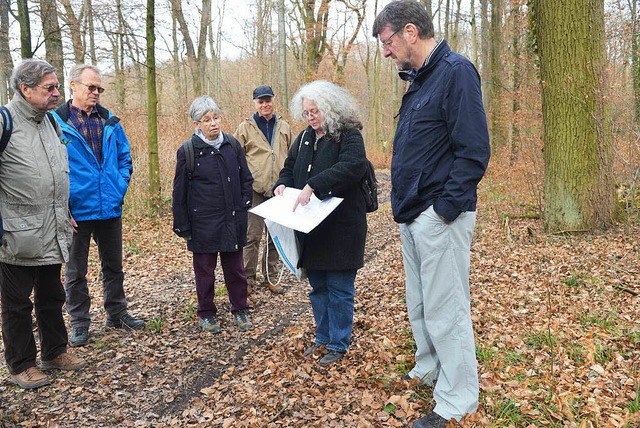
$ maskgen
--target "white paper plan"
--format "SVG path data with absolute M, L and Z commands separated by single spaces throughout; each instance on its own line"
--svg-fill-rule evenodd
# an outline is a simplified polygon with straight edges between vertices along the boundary
M 310 201 L 306 206 L 298 205 L 295 212 L 292 211 L 295 201 L 302 190 L 286 187 L 283 195 L 278 195 L 271 198 L 256 207 L 250 209 L 249 212 L 270 220 L 282 225 L 304 233 L 308 233 L 324 220 L 343 200 L 343 198 L 331 197 L 321 201 L 312 193 Z

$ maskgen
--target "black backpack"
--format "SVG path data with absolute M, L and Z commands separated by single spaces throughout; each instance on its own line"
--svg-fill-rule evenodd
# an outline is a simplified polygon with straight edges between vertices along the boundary
M 183 143 L 182 147 L 184 148 L 188 175 L 188 177 L 190 180 L 195 169 L 195 151 L 192 140 L 191 138 Z M 239 155 L 241 148 L 239 143 L 235 143 L 232 139 L 230 142 L 237 156 Z
M 368 213 L 376 211 L 378 208 L 378 185 L 373 164 L 367 159 L 366 161 L 367 163 L 366 171 L 360 183 L 361 188 L 366 202 L 366 212 Z
M 373 164 L 366 158 L 366 171 L 360 183 L 360 187 L 366 203 L 366 212 L 369 213 L 376 211 L 378 208 L 378 184 Z M 299 152 L 307 130 L 305 129 L 299 140 L 298 151 Z

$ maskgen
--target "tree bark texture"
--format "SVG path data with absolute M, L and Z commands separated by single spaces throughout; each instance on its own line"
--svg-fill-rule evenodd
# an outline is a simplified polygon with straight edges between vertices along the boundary
M 46 61 L 56 68 L 58 78 L 62 83 L 59 89 L 61 102 L 65 100 L 64 81 L 64 65 L 62 39 L 55 0 L 40 0 L 41 15 L 41 19 L 43 27 L 45 48 L 46 52 Z
M 4 1 L 0 1 L 0 103 L 4 105 L 9 101 L 11 90 L 9 83 L 10 74 L 13 67 L 9 43 L 9 7 L 8 3 Z
M 616 217 L 615 193 L 612 166 L 610 139 L 605 94 L 605 47 L 604 0 L 536 0 L 537 31 L 542 87 L 544 133 L 545 193 L 544 224 L 549 232 L 584 230 L 591 230 L 610 226 Z
M 146 31 L 147 40 L 146 49 L 146 75 L 147 97 L 147 130 L 149 165 L 149 193 L 151 205 L 151 209 L 154 214 L 158 213 L 161 194 L 158 141 L 157 112 L 157 106 L 158 102 L 156 82 L 155 41 L 155 0 L 147 0 Z

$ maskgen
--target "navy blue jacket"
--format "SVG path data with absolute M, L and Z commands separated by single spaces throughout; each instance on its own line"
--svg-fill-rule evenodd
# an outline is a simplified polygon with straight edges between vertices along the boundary
M 191 237 L 187 242 L 188 250 L 197 253 L 235 252 L 246 245 L 247 211 L 251 206 L 253 179 L 248 167 L 244 153 L 236 139 L 232 135 L 224 134 L 224 139 L 219 151 L 193 134 L 192 139 L 195 155 L 195 167 L 190 180 L 187 168 L 185 152 L 182 146 L 178 149 L 176 167 L 173 185 L 173 227 L 176 234 L 182 237 Z
M 391 171 L 392 179 L 391 200 L 394 220 L 399 223 L 409 223 L 430 206 L 434 206 L 435 212 L 449 222 L 453 221 L 464 211 L 475 211 L 477 199 L 476 189 L 487 168 L 490 155 L 490 145 L 485 113 L 482 102 L 480 78 L 473 64 L 463 56 L 451 51 L 444 39 L 436 46 L 427 64 L 420 69 L 403 97 L 394 141 Z

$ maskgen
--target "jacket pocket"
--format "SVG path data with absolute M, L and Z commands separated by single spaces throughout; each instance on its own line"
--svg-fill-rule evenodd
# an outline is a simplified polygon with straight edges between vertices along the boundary
M 44 221 L 44 213 L 23 217 L 3 219 L 3 227 L 5 232 L 3 244 L 6 250 L 16 258 L 35 258 L 41 256 L 43 248 L 42 228 Z

